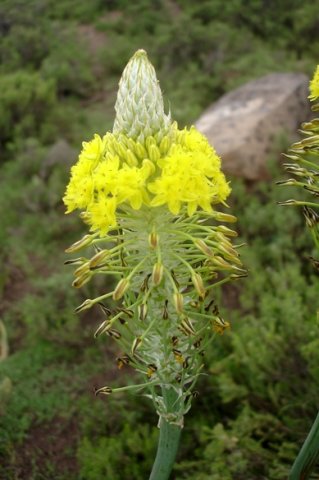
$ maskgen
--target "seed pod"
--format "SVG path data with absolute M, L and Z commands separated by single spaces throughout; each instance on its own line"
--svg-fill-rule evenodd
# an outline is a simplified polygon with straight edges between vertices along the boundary
M 158 286 L 161 282 L 163 277 L 163 273 L 164 269 L 162 264 L 158 262 L 154 264 L 152 275 L 152 281 L 155 286 Z
M 129 286 L 129 282 L 127 278 L 122 278 L 117 285 L 113 293 L 113 298 L 114 300 L 118 300 L 122 297 Z

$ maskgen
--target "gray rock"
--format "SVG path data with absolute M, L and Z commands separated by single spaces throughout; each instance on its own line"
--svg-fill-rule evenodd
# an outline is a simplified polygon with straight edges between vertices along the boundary
M 223 96 L 206 110 L 195 124 L 199 131 L 206 135 L 208 139 L 222 158 L 223 170 L 228 173 L 250 180 L 257 180 L 267 178 L 267 162 L 274 147 L 274 142 L 280 133 L 285 132 L 292 140 L 301 123 L 311 117 L 310 105 L 307 98 L 309 80 L 306 75 L 294 73 L 274 73 L 252 81 L 238 88 Z
M 49 149 L 44 159 L 43 160 L 40 173 L 40 177 L 45 179 L 50 175 L 55 166 L 60 164 L 65 165 L 65 169 L 67 170 L 74 164 L 77 157 L 77 152 L 70 145 L 65 139 L 58 139 Z

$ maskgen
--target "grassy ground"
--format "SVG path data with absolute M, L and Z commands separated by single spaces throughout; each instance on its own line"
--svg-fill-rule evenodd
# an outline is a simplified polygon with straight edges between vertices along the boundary
M 61 200 L 71 164 L 80 148 L 81 141 L 111 128 L 117 82 L 124 65 L 136 48 L 147 47 L 175 116 L 181 124 L 192 121 L 208 103 L 230 88 L 269 71 L 313 71 L 318 44 L 313 2 L 290 2 L 289 8 L 279 1 L 270 9 L 262 2 L 234 2 L 204 1 L 199 3 L 171 1 L 145 2 L 81 2 L 73 0 L 24 2 L 4 0 L 0 6 L 2 38 L 0 46 L 0 156 L 0 259 L 0 318 L 7 334 L 8 356 L 0 361 L 0 480 L 128 480 L 146 478 L 152 464 L 157 438 L 156 417 L 147 399 L 139 396 L 94 397 L 94 387 L 130 382 L 131 370 L 117 371 L 114 359 L 116 352 L 107 338 L 93 339 L 93 333 L 102 315 L 97 310 L 81 316 L 73 315 L 74 308 L 93 292 L 90 284 L 80 292 L 71 289 L 71 272 L 63 265 L 65 248 L 79 237 L 83 228 L 75 217 L 65 216 Z M 251 186 L 233 179 L 232 212 L 237 215 L 241 238 L 248 245 L 242 250 L 243 260 L 251 272 L 248 278 L 225 289 L 220 295 L 224 316 L 232 321 L 232 332 L 216 340 L 207 356 L 207 374 L 199 382 L 200 395 L 187 419 L 180 452 L 173 476 L 177 480 L 280 480 L 284 479 L 316 412 L 319 374 L 317 309 L 319 280 L 307 258 L 314 253 L 299 211 L 278 207 L 275 202 L 288 196 L 271 182 Z M 282 170 L 271 167 L 274 181 L 283 176 Z M 5 352 L 5 339 L 2 331 L 1 353 Z

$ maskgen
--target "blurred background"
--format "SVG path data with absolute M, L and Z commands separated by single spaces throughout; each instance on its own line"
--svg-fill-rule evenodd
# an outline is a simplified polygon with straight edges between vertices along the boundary
M 292 72 L 301 80 L 298 88 L 309 81 L 299 73 L 311 76 L 318 62 L 319 40 L 319 5 L 312 0 L 228 0 L 135 0 L 0 0 L 0 258 L 0 480 L 140 480 L 148 477 L 156 449 L 157 417 L 147 399 L 127 394 L 101 398 L 94 397 L 94 387 L 126 383 L 132 373 L 128 370 L 118 371 L 115 362 L 116 349 L 108 337 L 93 339 L 93 334 L 103 315 L 97 310 L 76 317 L 74 308 L 104 285 L 87 285 L 80 291 L 71 288 L 72 272 L 64 265 L 65 249 L 86 231 L 76 214 L 65 216 L 61 199 L 69 177 L 69 170 L 81 149 L 81 142 L 112 128 L 117 85 L 124 66 L 137 48 L 145 48 L 157 71 L 167 103 L 180 126 L 195 122 L 204 110 L 224 94 L 266 74 Z M 315 253 L 300 210 L 278 207 L 275 202 L 293 197 L 295 192 L 275 186 L 275 181 L 284 178 L 281 154 L 292 140 L 283 123 L 277 135 L 271 134 L 261 176 L 232 177 L 232 213 L 238 217 L 239 241 L 248 244 L 242 250 L 243 261 L 251 273 L 247 279 L 226 287 L 219 296 L 223 317 L 232 322 L 232 331 L 216 339 L 206 357 L 208 374 L 198 384 L 199 395 L 188 415 L 173 480 L 283 480 L 315 416 L 319 397 L 319 341 L 317 320 L 319 279 L 308 258 Z M 309 112 L 308 99 L 298 89 L 285 99 L 297 98 L 303 112 Z M 272 103 L 272 89 L 268 90 L 268 103 Z M 233 127 L 232 137 L 240 135 Z M 311 477 L 319 479 L 319 470 Z M 255 148 L 255 163 L 259 154 Z

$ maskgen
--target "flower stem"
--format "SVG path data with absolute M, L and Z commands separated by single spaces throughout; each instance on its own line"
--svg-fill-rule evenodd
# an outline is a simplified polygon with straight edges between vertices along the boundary
M 168 480 L 173 467 L 173 466 L 178 449 L 181 432 L 181 427 L 175 424 L 170 423 L 162 417 L 160 420 L 160 431 L 157 452 L 149 480 Z M 163 389 L 163 398 L 169 408 L 174 412 L 174 405 L 177 399 L 177 393 L 172 389 L 167 390 Z
M 293 465 L 289 476 L 289 480 L 307 480 L 313 469 L 319 459 L 319 412 L 306 439 Z

